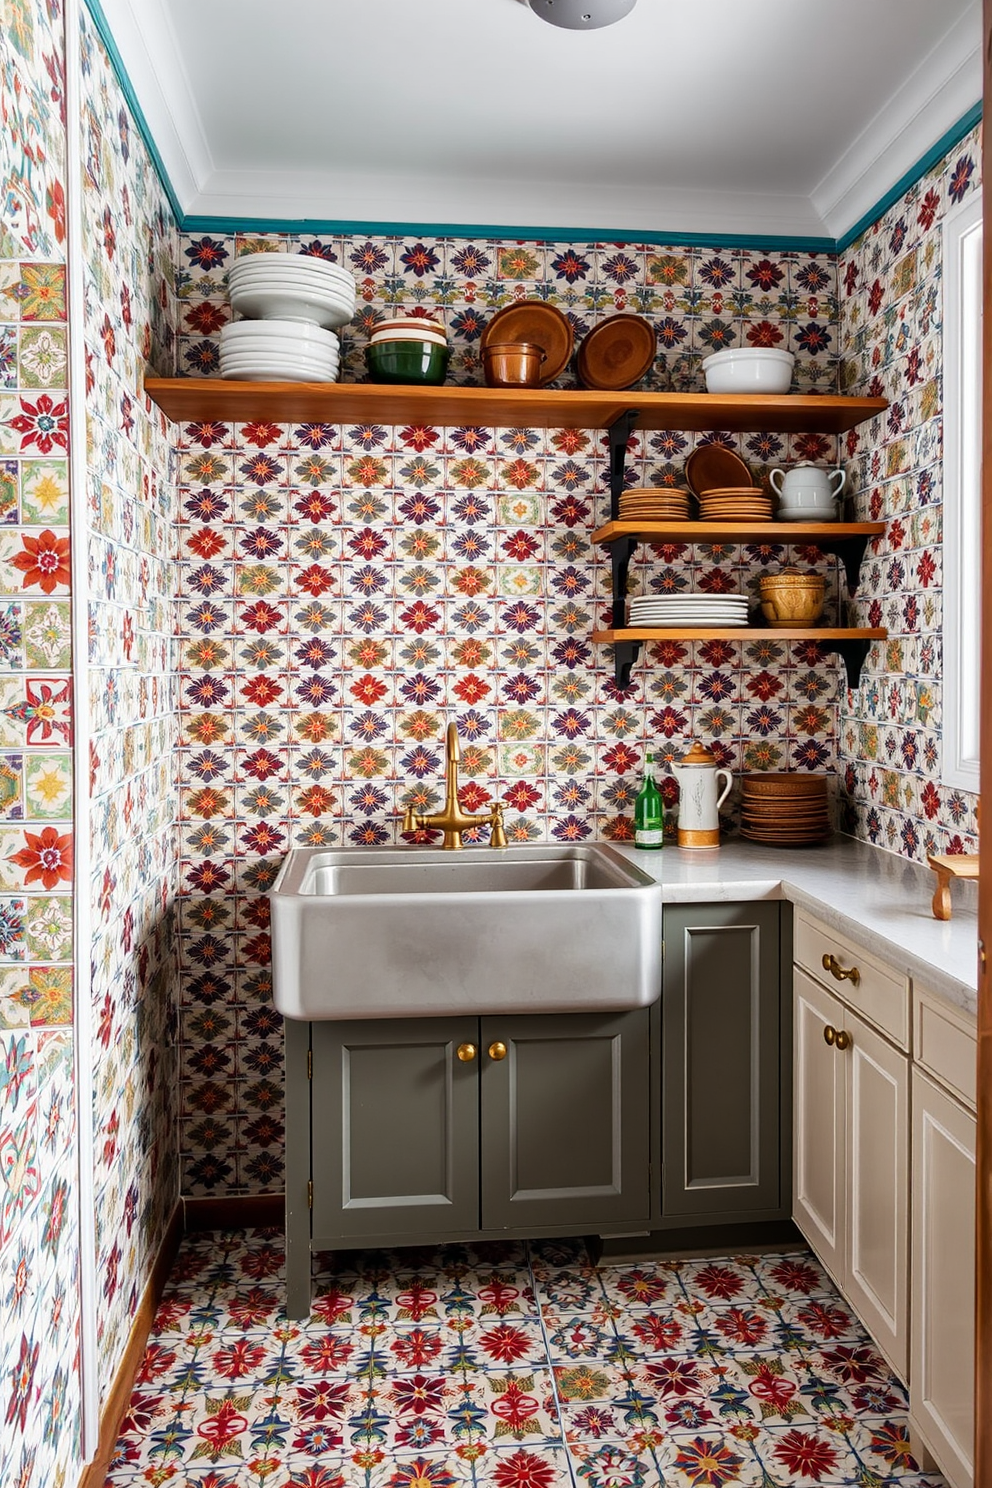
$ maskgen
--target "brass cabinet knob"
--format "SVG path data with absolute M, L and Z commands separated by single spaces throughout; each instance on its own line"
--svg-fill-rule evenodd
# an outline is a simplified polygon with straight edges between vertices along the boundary
M 507 1047 L 503 1042 L 498 1041 L 491 1043 L 488 1049 L 488 1053 L 491 1059 L 495 1061 L 499 1061 L 505 1058 L 507 1054 Z
M 475 1045 L 471 1043 L 462 1043 L 457 1048 L 457 1057 L 462 1062 L 472 1062 L 476 1057 L 477 1053 L 477 1049 Z
M 823 1032 L 824 1041 L 828 1046 L 833 1046 L 838 1037 L 837 1032 L 831 1025 L 825 1025 Z
M 836 1034 L 835 1045 L 838 1051 L 844 1052 L 851 1046 L 852 1040 L 851 1035 L 847 1032 L 843 1030 L 839 1030 Z
M 856 988 L 860 982 L 860 973 L 857 965 L 847 969 L 843 968 L 832 953 L 824 953 L 822 960 L 823 968 L 831 973 L 837 981 L 850 981 Z

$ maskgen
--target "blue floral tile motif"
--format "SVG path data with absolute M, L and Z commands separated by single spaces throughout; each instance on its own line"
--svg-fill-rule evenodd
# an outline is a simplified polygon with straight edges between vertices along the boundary
M 920 1476 L 908 1445 L 905 1392 L 810 1254 L 592 1266 L 580 1241 L 511 1242 L 349 1255 L 318 1271 L 310 1319 L 288 1324 L 282 1312 L 282 1240 L 276 1232 L 187 1236 L 158 1313 L 111 1465 L 109 1484 L 137 1488 L 166 1460 L 191 1483 L 245 1485 L 269 1478 L 302 1488 L 343 1488 L 351 1484 L 412 1488 L 561 1488 L 669 1483 L 725 1485 L 790 1481 L 856 1486 L 871 1481 L 942 1488 L 942 1478 Z

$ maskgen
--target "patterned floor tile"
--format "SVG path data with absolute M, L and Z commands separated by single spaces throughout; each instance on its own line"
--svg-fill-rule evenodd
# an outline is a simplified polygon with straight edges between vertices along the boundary
M 153 1329 L 107 1481 L 109 1488 L 394 1488 L 769 1488 L 772 1484 L 850 1488 L 884 1482 L 892 1488 L 942 1488 L 942 1479 L 919 1474 L 908 1450 L 905 1391 L 822 1271 L 807 1253 L 593 1267 L 577 1242 L 541 1242 L 527 1255 L 520 1246 L 399 1252 L 336 1255 L 320 1267 L 308 1320 L 284 1318 L 281 1240 L 269 1230 L 240 1235 L 188 1237 Z

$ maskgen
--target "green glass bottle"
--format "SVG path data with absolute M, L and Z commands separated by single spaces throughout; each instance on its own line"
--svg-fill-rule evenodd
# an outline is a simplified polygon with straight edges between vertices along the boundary
M 653 777 L 654 754 L 647 753 L 643 781 L 635 799 L 634 816 L 635 831 L 634 844 L 638 849 L 659 850 L 664 846 L 664 817 L 662 797 Z

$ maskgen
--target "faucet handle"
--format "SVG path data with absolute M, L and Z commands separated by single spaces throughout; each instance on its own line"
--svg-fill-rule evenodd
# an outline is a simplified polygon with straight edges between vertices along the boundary
M 492 827 L 490 841 L 490 846 L 497 848 L 504 848 L 508 845 L 504 827 L 503 805 L 497 801 L 492 810 Z
M 417 830 L 418 824 L 416 816 L 412 806 L 408 804 L 404 810 L 402 822 L 402 833 L 407 834 L 412 833 Z

